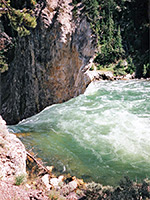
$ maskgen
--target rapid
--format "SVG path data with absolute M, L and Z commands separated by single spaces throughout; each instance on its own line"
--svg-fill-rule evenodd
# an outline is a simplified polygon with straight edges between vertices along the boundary
M 131 80 L 129 81 L 108 81 L 92 82 L 85 91 L 85 93 L 62 104 L 56 104 L 48 107 L 38 114 L 22 121 L 18 124 L 13 126 L 9 126 L 9 131 L 16 133 L 25 133 L 18 135 L 28 150 L 34 147 L 33 151 L 47 163 L 47 165 L 54 165 L 55 167 L 56 173 L 69 173 L 85 180 L 99 182 L 105 185 L 116 185 L 123 176 L 128 176 L 134 180 L 141 180 L 145 178 L 150 178 L 150 81 L 139 80 Z

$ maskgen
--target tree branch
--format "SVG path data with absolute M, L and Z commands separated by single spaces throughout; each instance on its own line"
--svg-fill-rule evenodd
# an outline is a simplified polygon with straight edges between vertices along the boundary
M 42 169 L 48 173 L 49 173 L 49 170 L 44 166 L 33 156 L 28 152 L 26 151 L 27 156 L 28 156 L 34 160 L 38 166 L 38 167 Z

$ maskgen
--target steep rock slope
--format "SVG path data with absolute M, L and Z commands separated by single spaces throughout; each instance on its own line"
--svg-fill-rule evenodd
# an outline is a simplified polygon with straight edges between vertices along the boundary
M 18 38 L 17 45 L 14 54 L 14 58 L 10 65 L 9 70 L 1 75 L 1 83 L 2 102 L 1 113 L 3 117 L 7 122 L 9 124 L 17 123 L 24 118 L 31 116 L 39 112 L 44 108 L 49 105 L 66 101 L 84 92 L 87 86 L 91 81 L 86 72 L 93 58 L 95 51 L 95 43 L 96 39 L 93 35 L 89 23 L 84 15 L 82 15 L 82 6 L 80 3 L 79 6 L 78 13 L 74 12 L 72 2 L 71 0 L 66 1 L 58 0 L 47 0 L 46 6 L 40 14 L 37 27 L 31 33 L 31 35 L 23 38 Z
M 26 151 L 24 146 L 21 142 L 14 134 L 10 134 L 7 129 L 5 121 L 3 120 L 1 116 L 0 117 L 0 176 L 1 180 L 10 182 L 14 182 L 15 177 L 19 176 L 20 175 L 26 175 Z

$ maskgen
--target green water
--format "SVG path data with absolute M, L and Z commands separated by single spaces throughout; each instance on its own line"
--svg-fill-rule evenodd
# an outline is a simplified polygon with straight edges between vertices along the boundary
M 97 82 L 90 84 L 85 93 L 67 102 L 48 107 L 40 113 L 17 124 L 19 125 L 8 127 L 15 132 L 20 132 L 31 133 L 25 137 L 20 138 L 29 150 L 34 145 L 34 151 L 49 165 L 54 165 L 58 173 L 69 173 L 85 180 L 86 181 L 94 181 L 99 182 L 105 185 L 108 184 L 112 185 L 117 184 L 122 177 L 126 175 L 135 180 L 141 180 L 144 178 L 150 178 L 150 94 L 150 81 L 132 81 L 122 81 L 106 82 L 108 81 Z

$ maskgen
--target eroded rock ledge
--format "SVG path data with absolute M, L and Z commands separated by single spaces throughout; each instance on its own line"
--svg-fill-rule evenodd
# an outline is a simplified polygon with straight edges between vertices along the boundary
M 95 53 L 96 45 L 96 39 L 92 32 L 90 25 L 82 11 L 82 5 L 77 5 L 80 7 L 78 13 L 73 12 L 73 8 L 72 0 L 65 1 L 61 0 L 47 0 L 46 6 L 39 15 L 37 27 L 31 31 L 31 35 L 23 38 L 17 38 L 13 61 L 10 63 L 9 70 L 1 74 L 1 92 L 2 101 L 1 114 L 8 124 L 14 124 L 25 118 L 29 117 L 39 112 L 46 107 L 55 103 L 60 103 L 68 100 L 84 92 L 87 86 L 91 81 L 91 80 L 86 72 L 89 67 Z

